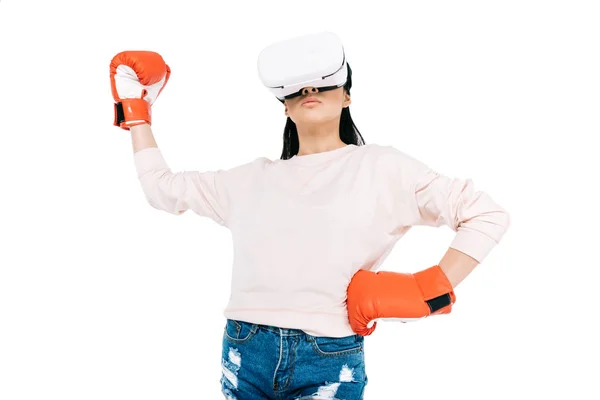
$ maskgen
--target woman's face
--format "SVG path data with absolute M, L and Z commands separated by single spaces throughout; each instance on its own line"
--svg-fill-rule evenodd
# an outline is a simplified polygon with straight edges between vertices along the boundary
M 342 87 L 335 89 L 322 92 L 319 92 L 317 88 L 312 87 L 302 88 L 302 95 L 284 101 L 285 109 L 285 115 L 289 117 L 297 125 L 312 125 L 339 119 L 343 108 L 350 105 L 350 96 L 346 94 L 345 89 Z

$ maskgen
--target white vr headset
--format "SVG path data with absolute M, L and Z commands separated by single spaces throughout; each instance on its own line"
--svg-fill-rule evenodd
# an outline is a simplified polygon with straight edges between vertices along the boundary
M 315 87 L 322 91 L 331 90 L 344 86 L 348 77 L 348 69 L 344 49 L 340 39 L 335 34 L 328 32 L 321 32 L 277 42 L 263 49 L 260 53 L 258 59 L 258 73 L 262 83 L 281 101 L 295 97 L 301 94 L 301 90 L 306 87 Z

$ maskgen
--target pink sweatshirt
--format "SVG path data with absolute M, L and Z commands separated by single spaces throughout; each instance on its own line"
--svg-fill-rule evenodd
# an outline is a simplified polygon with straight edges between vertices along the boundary
M 295 157 L 288 160 L 261 158 L 227 170 L 171 172 L 158 148 L 147 148 L 133 154 L 138 176 L 149 205 L 177 216 L 188 209 L 231 230 L 234 252 L 230 299 L 224 312 L 225 317 L 254 323 L 299 329 L 316 336 L 342 337 L 353 334 L 347 318 L 346 289 L 354 273 L 360 269 L 377 270 L 400 238 L 414 225 L 447 226 L 457 233 L 450 246 L 481 262 L 501 238 L 509 225 L 509 214 L 484 193 L 475 190 L 472 181 L 447 178 L 431 169 L 423 163 L 390 146 L 369 144 L 361 146 L 350 145 L 330 151 Z

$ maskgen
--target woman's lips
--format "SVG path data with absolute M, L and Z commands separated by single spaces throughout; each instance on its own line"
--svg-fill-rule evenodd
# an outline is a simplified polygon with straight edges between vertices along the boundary
M 321 103 L 318 101 L 307 101 L 303 103 L 302 102 L 302 106 L 313 106 Z

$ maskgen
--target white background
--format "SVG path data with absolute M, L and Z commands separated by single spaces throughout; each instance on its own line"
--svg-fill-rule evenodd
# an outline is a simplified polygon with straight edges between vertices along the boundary
M 0 235 L 0 400 L 36 399 L 220 399 L 222 311 L 229 297 L 232 252 L 230 231 L 190 212 L 177 217 L 154 209 L 146 203 L 135 172 L 130 134 L 113 126 L 113 103 L 109 81 L 109 62 L 116 53 L 132 48 L 161 52 L 174 73 L 153 109 L 155 137 L 172 171 L 226 169 L 261 157 L 279 158 L 285 119 L 283 107 L 259 82 L 255 66 L 259 50 L 274 41 L 327 29 L 341 36 L 354 74 L 351 113 L 366 142 L 393 145 L 447 175 L 471 179 L 511 214 L 511 228 L 481 266 L 457 288 L 458 301 L 451 315 L 412 324 L 381 323 L 374 335 L 366 339 L 368 384 L 365 399 L 522 399 L 543 398 L 598 399 L 598 300 L 599 183 L 598 140 L 600 121 L 600 14 L 593 1 L 428 1 L 424 2 L 274 1 L 101 1 L 0 1 Z M 382 269 L 415 272 L 438 262 L 454 236 L 449 228 L 414 227 L 395 248 Z

